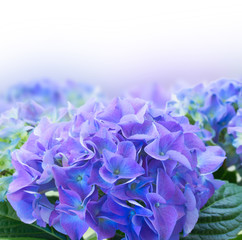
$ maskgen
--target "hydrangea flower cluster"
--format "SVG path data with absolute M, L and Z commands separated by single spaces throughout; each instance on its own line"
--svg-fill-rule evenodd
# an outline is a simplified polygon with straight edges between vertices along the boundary
M 43 116 L 48 116 L 49 119 L 53 121 L 61 121 L 65 119 L 70 119 L 71 109 L 65 108 L 55 109 L 51 109 L 51 112 L 33 101 L 26 103 L 19 103 L 14 107 L 0 114 L 0 201 L 5 200 L 5 196 L 8 188 L 9 183 L 11 182 L 12 176 L 14 169 L 11 163 L 11 154 L 15 149 L 19 149 L 27 140 L 29 135 L 34 128 L 38 123 Z
M 3 201 L 7 192 L 8 186 L 11 181 L 13 172 L 14 171 L 11 162 L 11 152 L 21 147 L 26 140 L 27 140 L 29 131 L 31 131 L 32 127 L 31 125 L 28 125 L 24 119 L 19 118 L 18 108 L 13 108 L 9 110 L 2 113 L 0 117 L 0 201 Z
M 237 112 L 236 116 L 233 117 L 228 126 L 228 134 L 230 134 L 230 138 L 233 145 L 236 150 L 236 154 L 237 154 L 240 160 L 240 164 L 238 168 L 238 170 L 241 176 L 242 176 L 242 108 L 240 108 Z
M 242 166 L 241 143 L 241 131 L 242 91 L 242 81 L 228 80 L 223 79 L 218 81 L 214 82 L 207 86 L 202 84 L 198 85 L 193 88 L 181 90 L 176 96 L 177 100 L 168 102 L 168 109 L 173 112 L 173 115 L 186 115 L 193 124 L 198 124 L 203 130 L 200 136 L 207 145 L 218 144 L 224 148 L 227 154 L 227 159 L 226 163 L 228 167 L 232 165 L 236 165 L 237 169 L 241 171 Z
M 1 98 L 4 108 L 0 109 L 1 113 L 0 118 L 0 201 L 5 200 L 5 196 L 14 171 L 11 161 L 11 154 L 15 149 L 19 149 L 27 140 L 30 133 L 38 123 L 43 116 L 46 116 L 54 122 L 62 121 L 70 118 L 71 113 L 75 111 L 75 107 L 71 105 L 80 106 L 90 97 L 98 96 L 98 91 L 88 85 L 67 81 L 63 87 L 50 81 L 46 80 L 41 82 L 34 82 L 28 85 L 24 84 L 17 85 L 11 88 L 7 91 L 6 96 Z M 68 101 L 70 102 L 68 106 Z
M 74 118 L 69 121 L 52 123 L 46 118 L 42 118 L 39 124 L 30 135 L 26 143 L 12 154 L 12 162 L 16 170 L 13 181 L 9 188 L 8 199 L 22 221 L 26 223 L 32 223 L 36 221 L 41 226 L 48 224 L 55 227 L 58 231 L 68 235 L 72 240 L 79 240 L 90 226 L 97 234 L 99 239 L 112 238 L 118 230 L 125 234 L 124 239 L 177 240 L 181 231 L 185 236 L 192 230 L 198 218 L 199 210 L 222 183 L 214 179 L 212 173 L 221 166 L 225 158 L 225 152 L 218 146 L 205 146 L 203 142 L 196 134 L 201 130 L 196 126 L 190 125 L 187 117 L 173 117 L 164 111 L 153 107 L 146 101 L 136 98 L 115 98 L 106 108 L 99 102 L 89 102 L 78 109 Z M 54 192 L 58 192 L 59 198 L 55 201 L 48 196 Z
M 71 102 L 74 106 L 78 107 L 84 104 L 89 98 L 94 97 L 101 97 L 101 93 L 99 89 L 83 83 L 78 83 L 70 80 L 65 82 L 62 85 L 52 81 L 46 79 L 46 80 L 17 84 L 10 88 L 2 97 L 2 106 L 4 102 L 5 108 L 13 105 L 17 102 L 25 102 L 30 100 L 34 100 L 37 103 L 44 107 L 61 107 L 66 106 L 67 102 Z

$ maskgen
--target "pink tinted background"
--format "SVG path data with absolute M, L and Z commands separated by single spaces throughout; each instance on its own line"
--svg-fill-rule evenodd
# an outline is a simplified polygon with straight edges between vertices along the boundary
M 21 1 L 7 1 L 0 3 L 0 84 L 1 90 L 17 82 L 48 78 L 58 81 L 69 79 L 99 85 L 108 95 L 113 96 L 132 86 L 138 85 L 142 87 L 149 82 L 155 81 L 161 83 L 165 89 L 171 87 L 193 85 L 199 82 L 209 81 L 224 77 L 241 79 L 242 73 L 242 1 L 162 1 L 148 1 L 144 3 L 140 1 L 66 1 L 48 0 L 39 1 L 23 0 Z

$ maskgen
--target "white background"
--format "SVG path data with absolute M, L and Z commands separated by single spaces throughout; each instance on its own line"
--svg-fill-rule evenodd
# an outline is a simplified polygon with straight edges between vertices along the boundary
M 166 87 L 172 86 L 176 83 L 187 81 L 192 85 L 200 81 L 210 81 L 221 77 L 238 78 L 242 77 L 242 1 L 236 1 L 137 1 L 74 1 L 46 0 L 36 1 L 30 0 L 6 1 L 0 0 L 0 86 L 2 90 L 11 84 L 26 80 L 48 78 L 59 81 L 70 79 L 87 82 L 100 85 L 109 95 L 118 94 L 126 88 L 136 84 L 140 85 L 152 81 L 159 81 Z

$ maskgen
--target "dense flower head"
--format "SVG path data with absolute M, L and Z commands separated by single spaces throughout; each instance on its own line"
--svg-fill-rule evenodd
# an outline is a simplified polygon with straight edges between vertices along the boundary
M 66 81 L 64 86 L 48 80 L 19 84 L 10 88 L 5 94 L 6 95 L 0 97 L 0 201 L 4 201 L 8 186 L 11 181 L 11 176 L 14 171 L 14 169 L 11 163 L 11 154 L 15 149 L 19 149 L 27 140 L 30 133 L 31 133 L 42 117 L 48 117 L 53 122 L 59 122 L 70 118 L 71 114 L 75 111 L 75 106 L 81 106 L 89 98 L 101 96 L 99 90 L 88 85 L 70 81 Z
M 228 133 L 230 134 L 233 147 L 236 149 L 236 153 L 238 156 L 240 165 L 239 165 L 238 169 L 240 172 L 241 177 L 242 175 L 242 108 L 238 109 L 236 116 L 233 117 L 228 126 Z
M 198 218 L 199 209 L 204 205 L 214 192 L 222 183 L 214 179 L 212 173 L 220 167 L 225 158 L 225 153 L 219 146 L 212 146 L 206 147 L 201 139 L 196 134 L 201 130 L 196 126 L 190 125 L 187 117 L 173 117 L 164 111 L 153 107 L 146 101 L 136 98 L 116 98 L 108 106 L 104 106 L 100 103 L 90 101 L 78 109 L 74 117 L 69 121 L 51 122 L 46 118 L 42 118 L 39 124 L 33 131 L 24 145 L 12 154 L 12 163 L 16 170 L 13 181 L 9 188 L 8 199 L 22 221 L 28 223 L 36 222 L 43 227 L 47 224 L 55 227 L 59 231 L 68 235 L 73 240 L 80 239 L 90 226 L 97 234 L 99 239 L 112 238 L 118 230 L 125 234 L 125 239 L 155 239 L 173 240 L 178 239 L 181 231 L 185 236 L 192 230 Z M 55 201 L 49 198 L 49 193 L 55 191 L 59 197 Z
M 25 102 L 32 98 L 39 104 L 43 106 L 55 105 L 59 105 L 64 101 L 63 96 L 61 92 L 60 86 L 56 83 L 49 80 L 45 80 L 41 81 L 34 81 L 27 83 L 20 83 L 13 86 L 9 88 L 5 96 L 6 100 L 10 103 L 23 102 Z
M 0 201 L 5 200 L 5 196 L 7 191 L 8 186 L 11 181 L 14 168 L 11 163 L 11 154 L 15 149 L 19 149 L 27 140 L 30 134 L 37 125 L 42 117 L 47 117 L 53 122 L 59 122 L 64 120 L 69 119 L 72 113 L 75 109 L 74 107 L 70 106 L 66 108 L 50 108 L 46 109 L 41 106 L 33 101 L 23 103 L 18 103 L 10 109 L 5 111 L 0 114 Z
M 4 201 L 8 186 L 11 180 L 11 176 L 13 172 L 11 161 L 11 152 L 16 149 L 20 148 L 25 141 L 27 140 L 28 134 L 32 127 L 27 125 L 23 119 L 18 118 L 18 108 L 14 108 L 2 113 L 0 117 L 0 201 Z
M 101 93 L 99 88 L 90 86 L 90 85 L 82 83 L 78 83 L 70 80 L 66 81 L 62 84 L 59 84 L 54 81 L 46 79 L 40 81 L 35 81 L 17 84 L 9 88 L 5 93 L 1 95 L 0 100 L 0 111 L 3 111 L 7 109 L 16 104 L 16 102 L 27 102 L 32 100 L 39 104 L 43 107 L 62 107 L 66 106 L 68 101 L 74 105 L 74 106 L 78 107 L 84 104 L 89 98 L 94 97 L 101 97 Z
M 167 104 L 168 108 L 174 116 L 181 115 L 186 115 L 189 119 L 191 123 L 199 125 L 203 131 L 199 134 L 207 145 L 214 144 L 218 144 L 224 148 L 227 154 L 227 160 L 226 162 L 227 166 L 236 165 L 237 169 L 241 169 L 242 159 L 240 151 L 240 136 L 241 118 L 242 98 L 242 82 L 240 81 L 222 79 L 205 86 L 201 84 L 189 89 L 182 89 L 176 96 L 176 100 L 171 101 Z

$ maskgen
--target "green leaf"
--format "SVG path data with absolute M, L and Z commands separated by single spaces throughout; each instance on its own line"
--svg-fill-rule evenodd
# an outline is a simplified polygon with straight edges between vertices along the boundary
M 242 187 L 235 184 L 230 183 L 226 183 L 219 189 L 215 193 L 208 201 L 206 205 L 201 209 L 198 222 L 192 232 L 188 236 L 182 239 L 189 240 L 226 240 L 234 238 L 236 239 L 237 235 L 242 229 Z
M 55 231 L 52 227 L 47 226 L 49 227 L 44 228 L 40 227 L 36 224 L 26 224 L 22 223 L 9 203 L 5 201 L 6 202 L 0 202 L 0 240 L 32 240 L 36 239 L 41 240 L 43 239 L 48 240 L 61 240 L 65 239 L 65 240 L 69 239 L 68 237 Z

